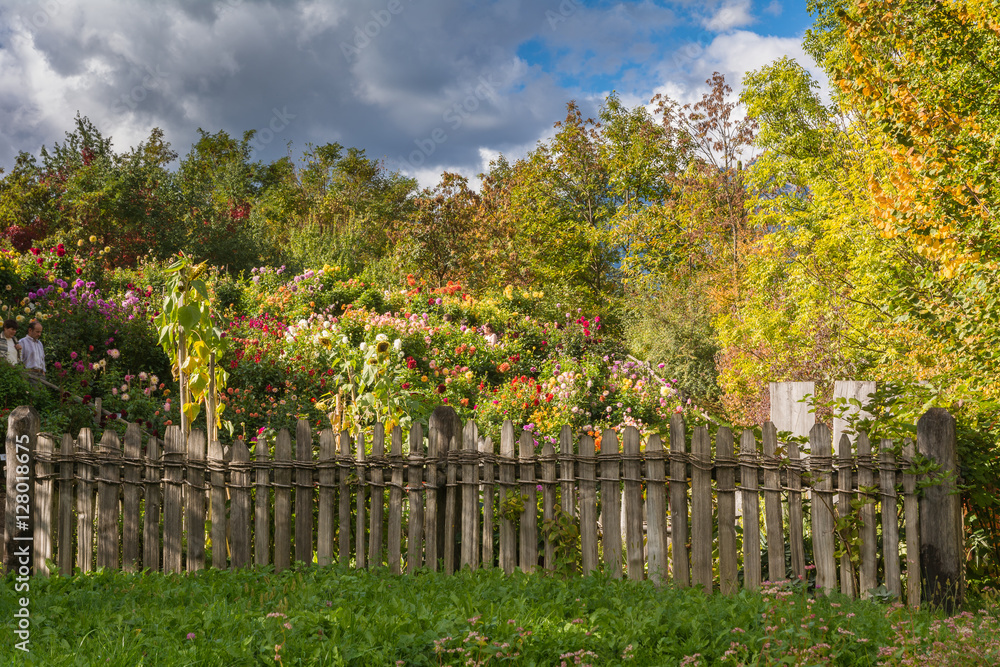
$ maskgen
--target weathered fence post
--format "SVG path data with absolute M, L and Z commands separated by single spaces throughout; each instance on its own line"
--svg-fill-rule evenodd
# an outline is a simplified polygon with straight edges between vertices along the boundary
M 579 491 L 582 564 L 583 573 L 588 575 L 598 567 L 597 522 L 595 452 L 595 442 L 592 436 L 588 434 L 583 434 L 580 439 L 579 450 L 580 459 L 579 470 L 580 487 Z
M 274 452 L 274 556 L 273 560 L 275 571 L 279 572 L 289 568 L 291 561 L 291 530 L 292 508 L 291 501 L 292 479 L 292 446 L 290 434 L 286 429 L 281 429 L 277 435 Z
M 673 581 L 677 586 L 686 587 L 690 585 L 690 568 L 687 544 L 688 538 L 687 475 L 686 435 L 683 417 L 679 414 L 674 414 L 671 419 L 670 430 L 670 459 L 669 502 L 671 541 L 673 564 Z
M 537 493 L 534 470 L 535 465 L 534 446 L 532 435 L 529 431 L 522 431 L 519 441 L 518 447 L 521 496 L 524 500 L 522 513 L 520 517 L 519 534 L 520 541 L 519 550 L 519 564 L 522 572 L 531 573 L 536 569 L 538 544 L 537 539 Z
M 213 440 L 208 443 L 208 456 L 211 488 L 210 493 L 211 534 L 212 552 L 212 568 L 225 569 L 227 564 L 228 548 L 226 533 L 227 522 L 225 478 L 226 468 L 225 458 L 222 445 L 218 440 Z
M 125 435 L 124 455 L 125 459 L 123 478 L 124 487 L 123 492 L 122 555 L 123 569 L 128 572 L 137 571 L 141 563 L 140 548 L 140 524 L 142 463 L 141 458 L 141 431 L 137 423 L 133 423 L 128 426 Z
M 743 520 L 744 588 L 752 591 L 759 590 L 761 583 L 761 554 L 759 516 L 757 446 L 754 433 L 748 429 L 742 432 L 740 443 L 740 477 Z
M 375 464 L 371 471 L 370 482 L 372 488 L 370 496 L 368 560 L 370 566 L 377 567 L 382 565 L 383 533 L 383 523 L 385 500 L 385 489 L 383 477 L 383 467 L 387 460 L 384 455 L 385 435 L 383 423 L 376 423 L 374 427 L 371 456 Z
M 391 431 L 390 454 L 390 459 L 392 470 L 390 483 L 388 529 L 387 544 L 389 569 L 392 574 L 400 574 L 401 564 L 401 533 L 404 460 L 402 454 L 402 433 L 400 427 L 397 423 Z
M 941 477 L 938 483 L 926 487 L 919 504 L 920 540 L 920 559 L 922 568 L 924 598 L 934 606 L 941 607 L 950 612 L 960 606 L 965 598 L 963 527 L 960 497 L 957 492 L 957 454 L 955 420 L 945 409 L 933 408 L 923 415 L 917 423 L 917 448 L 919 453 L 937 463 L 940 467 L 936 474 Z
M 518 495 L 518 491 L 515 486 L 515 466 L 514 462 L 515 440 L 513 425 L 509 420 L 505 420 L 502 427 L 501 436 L 501 456 L 499 468 L 500 482 L 500 496 L 501 516 L 499 540 L 499 566 L 507 574 L 512 574 L 517 564 L 517 536 L 515 532 L 514 521 L 509 514 L 508 509 L 510 500 Z
M 479 495 L 478 439 L 478 430 L 474 421 L 470 420 L 464 427 L 463 438 L 462 499 L 461 567 L 467 566 L 474 570 L 478 568 L 479 557 L 478 540 Z M 428 544 L 432 541 L 432 537 L 428 535 Z M 433 491 L 428 491 L 429 497 Z
M 411 425 L 408 437 L 409 448 L 408 459 L 407 482 L 410 515 L 409 520 L 407 546 L 407 573 L 413 573 L 423 565 L 423 481 L 424 451 L 422 425 L 418 422 Z
M 319 494 L 317 544 L 317 562 L 319 566 L 324 567 L 330 565 L 333 560 L 334 526 L 334 505 L 336 485 L 336 446 L 334 432 L 330 429 L 325 429 L 320 434 L 320 447 L 318 468 Z
M 366 554 L 368 538 L 367 533 L 366 502 L 365 440 L 363 431 L 359 428 L 355 444 L 356 458 L 358 463 L 356 468 L 357 486 L 357 491 L 355 499 L 355 519 L 356 523 L 355 538 L 355 569 L 364 569 L 366 565 Z M 312 499 L 310 483 L 308 510 L 310 514 L 309 532 L 310 538 L 312 529 L 311 518 Z M 308 553 L 311 560 L 311 546 Z
M 313 477 L 312 434 L 308 420 L 298 419 L 296 426 L 295 453 L 296 464 L 295 477 L 295 561 L 308 565 L 312 565 L 313 551 Z
M 98 542 L 97 567 L 107 569 L 118 569 L 120 536 L 119 529 L 119 507 L 121 448 L 119 438 L 113 430 L 107 429 L 103 434 L 99 447 L 100 462 L 98 484 Z
M 646 449 L 647 505 L 648 524 L 647 529 L 648 559 L 648 577 L 657 585 L 665 583 L 668 577 L 666 507 L 665 470 L 663 445 L 658 434 L 651 434 L 648 440 Z
M 255 477 L 255 494 L 254 531 L 253 540 L 254 564 L 258 566 L 267 566 L 270 562 L 270 478 L 267 466 L 270 458 L 267 444 L 262 436 L 258 435 L 254 450 L 256 472 Z
M 35 481 L 35 492 L 34 505 L 37 513 L 34 517 L 34 548 L 35 574 L 48 576 L 49 572 L 47 562 L 52 556 L 52 536 L 53 492 L 54 488 L 52 458 L 55 447 L 55 440 L 50 434 L 40 433 L 37 440 L 37 459 Z
M 625 491 L 624 509 L 626 518 L 625 532 L 626 538 L 627 572 L 630 580 L 643 580 L 645 576 L 645 560 L 643 544 L 642 463 L 640 452 L 640 434 L 634 426 L 627 426 L 624 431 L 622 446 L 624 455 L 623 476 Z M 711 529 L 709 529 L 709 545 L 711 541 Z
M 77 442 L 77 455 L 80 463 L 78 468 L 79 476 L 77 487 L 77 566 L 81 572 L 89 572 L 93 570 L 94 551 L 94 467 L 92 463 L 93 442 L 90 428 L 85 428 L 80 431 Z M 178 543 L 180 538 L 178 530 Z
M 185 452 L 185 446 L 179 425 L 170 425 L 166 430 L 163 457 L 164 472 L 163 477 L 164 486 L 163 495 L 163 571 L 167 573 L 180 573 L 182 563 L 181 539 L 182 521 L 182 498 Z M 84 545 L 82 541 L 78 548 L 82 551 Z M 79 560 L 84 561 L 82 553 Z M 81 431 L 81 441 L 83 438 L 83 431 Z M 78 526 L 82 519 L 78 518 Z
M 619 580 L 622 576 L 622 548 L 620 480 L 620 449 L 617 433 L 609 427 L 602 432 L 600 459 L 601 482 L 600 484 L 601 498 L 602 546 L 602 553 L 605 570 L 610 572 L 613 577 Z M 532 503 L 535 497 L 531 494 Z
M 810 434 L 812 485 L 814 496 L 812 508 L 813 545 L 816 568 L 816 591 L 831 592 L 837 588 L 837 572 L 834 543 L 834 522 L 832 468 L 833 459 L 832 454 L 831 431 L 825 424 L 819 423 L 812 427 Z
M 30 575 L 33 571 L 34 531 L 35 516 L 32 511 L 34 498 L 34 459 L 40 422 L 38 414 L 32 407 L 22 406 L 16 408 L 9 414 L 6 442 L 6 489 L 3 563 L 5 573 L 15 572 L 20 576 Z
M 692 476 L 691 501 L 691 537 L 692 583 L 696 586 L 700 585 L 707 594 L 713 591 L 713 523 L 711 478 L 712 474 L 711 445 L 708 429 L 702 425 L 693 429 L 691 446 Z
M 483 505 L 482 544 L 482 565 L 485 570 L 494 567 L 494 546 L 493 542 L 494 522 L 495 492 L 494 488 L 495 476 L 493 443 L 491 438 L 484 438 L 480 435 L 478 444 L 481 460 L 483 464 Z
M 719 569 L 720 589 L 723 594 L 729 595 L 737 593 L 738 563 L 736 541 L 736 497 L 735 480 L 736 460 L 734 456 L 734 441 L 731 429 L 722 426 L 718 431 L 716 437 L 719 543 Z
M 188 437 L 187 490 L 185 501 L 186 508 L 185 529 L 187 540 L 187 553 L 186 570 L 191 573 L 205 568 L 205 529 L 206 455 L 207 443 L 205 430 L 192 429 Z
M 352 439 L 347 430 L 341 430 L 338 441 L 339 449 L 338 463 L 339 473 L 338 500 L 338 564 L 345 566 L 349 564 L 351 544 L 351 508 L 350 477 L 352 472 L 350 463 L 352 459 L 351 453 Z
M 160 531 L 161 487 L 160 482 L 161 476 L 160 443 L 156 437 L 149 437 L 147 444 L 147 450 L 145 460 L 145 513 L 143 519 L 143 569 L 159 572 L 161 548 Z M 64 436 L 63 453 L 67 452 L 66 440 L 69 436 Z M 63 527 L 60 523 L 60 544 L 62 544 Z M 70 536 L 72 528 L 71 520 L 67 520 Z M 60 569 L 63 570 L 63 561 L 60 553 Z M 72 549 L 70 546 L 67 561 L 71 558 Z M 70 467 L 68 480 L 72 480 L 72 471 Z
M 772 422 L 767 422 L 762 426 L 763 472 L 766 543 L 768 558 L 768 579 L 773 582 L 785 579 L 786 570 L 785 563 L 784 534 L 781 501 L 780 474 L 780 459 L 777 455 L 777 430 Z
M 241 439 L 237 439 L 232 448 L 231 455 L 231 483 L 232 493 L 230 517 L 232 544 L 230 564 L 231 569 L 247 567 L 250 563 L 250 538 L 249 531 L 251 526 L 250 517 L 251 463 L 248 449 Z

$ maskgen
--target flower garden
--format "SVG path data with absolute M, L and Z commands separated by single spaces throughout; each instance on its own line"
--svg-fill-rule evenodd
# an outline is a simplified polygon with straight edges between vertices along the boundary
M 463 420 L 475 419 L 483 433 L 498 442 L 501 423 L 507 418 L 533 433 L 537 444 L 556 441 L 561 426 L 568 423 L 577 434 L 631 425 L 647 432 L 662 430 L 674 412 L 696 412 L 671 379 L 657 376 L 657 369 L 629 357 L 600 314 L 550 300 L 543 292 L 507 289 L 496 295 L 471 295 L 459 283 L 433 289 L 411 274 L 400 278 L 398 285 L 375 286 L 330 265 L 293 275 L 283 267 L 261 267 L 236 277 L 209 270 L 213 316 L 228 343 L 219 363 L 229 375 L 220 395 L 223 431 L 252 442 L 259 433 L 292 426 L 302 417 L 316 427 L 366 428 L 379 421 L 392 425 L 425 420 L 437 405 L 452 405 Z M 155 436 L 181 417 L 176 384 L 153 321 L 163 303 L 166 264 L 149 260 L 132 269 L 103 268 L 102 256 L 111 251 L 83 239 L 49 248 L 32 248 L 23 255 L 7 249 L 0 257 L 3 315 L 17 318 L 20 336 L 33 317 L 43 321 L 49 380 L 59 386 L 63 394 L 34 391 L 11 376 L 2 384 L 4 412 L 25 401 L 40 402 L 44 430 L 69 433 L 92 423 L 96 398 L 107 412 L 100 425 L 114 427 L 117 420 L 136 422 Z

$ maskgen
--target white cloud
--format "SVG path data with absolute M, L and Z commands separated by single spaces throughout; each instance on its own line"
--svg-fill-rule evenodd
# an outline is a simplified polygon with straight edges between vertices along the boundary
M 716 32 L 725 32 L 752 24 L 755 20 L 750 11 L 750 0 L 726 0 L 712 15 L 704 20 L 703 24 L 706 29 Z

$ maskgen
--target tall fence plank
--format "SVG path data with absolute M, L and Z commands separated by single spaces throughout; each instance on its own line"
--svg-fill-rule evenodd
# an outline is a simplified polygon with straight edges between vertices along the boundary
M 340 565 L 346 566 L 350 563 L 351 539 L 351 503 L 350 480 L 352 472 L 351 460 L 352 438 L 347 430 L 342 430 L 339 435 L 338 444 L 338 469 L 339 473 L 338 496 L 339 507 L 338 516 L 338 561 Z
M 382 467 L 373 467 L 370 476 L 371 491 L 370 496 L 368 561 L 370 566 L 377 567 L 383 565 L 383 524 L 385 500 L 385 491 Z M 384 453 L 385 435 L 383 424 L 378 423 L 374 426 L 371 456 L 373 461 L 385 465 Z
M 622 545 L 620 479 L 620 447 L 616 431 L 610 428 L 604 430 L 602 434 L 600 458 L 601 484 L 602 553 L 605 569 L 615 578 L 622 578 Z
M 580 437 L 579 492 L 582 571 L 586 575 L 596 570 L 599 564 L 598 555 L 596 472 L 595 440 L 590 434 L 585 434 Z
M 36 530 L 37 513 L 32 506 L 38 472 L 36 468 L 37 441 L 40 422 L 38 413 L 33 407 L 20 406 L 13 409 L 8 416 L 5 446 L 6 466 L 5 474 L 6 488 L 2 542 L 0 546 L 0 560 L 5 574 L 15 572 L 20 576 L 30 576 L 34 571 L 34 559 L 25 556 L 25 551 L 31 552 L 30 546 L 23 543 L 33 541 Z
M 961 497 L 957 488 L 958 463 L 955 419 L 944 408 L 931 408 L 917 422 L 917 449 L 920 454 L 939 466 L 934 483 L 925 487 L 919 508 L 920 536 L 920 559 L 924 584 L 923 598 L 933 606 L 951 612 L 963 605 L 965 592 L 964 564 L 965 558 Z
M 788 453 L 787 484 L 789 488 L 788 498 L 789 510 L 789 523 L 790 563 L 793 577 L 798 581 L 804 580 L 806 574 L 805 565 L 804 534 L 804 519 L 802 497 L 802 475 L 803 465 L 798 442 L 792 439 L 787 444 Z
M 702 586 L 705 592 L 710 593 L 713 589 L 713 530 L 711 478 L 712 474 L 711 449 L 710 436 L 706 427 L 700 426 L 695 428 L 692 434 L 692 453 L 691 528 L 691 538 L 692 580 L 693 584 Z
M 870 441 L 866 433 L 861 432 L 857 436 L 856 442 L 858 467 L 858 489 L 865 495 L 861 496 L 863 503 L 860 509 L 861 523 L 861 558 L 859 574 L 859 594 L 864 599 L 869 598 L 871 590 L 877 587 L 877 539 L 875 482 L 874 467 Z
M 837 585 L 837 572 L 834 542 L 834 518 L 832 468 L 832 447 L 830 429 L 824 424 L 820 423 L 813 426 L 810 432 L 810 468 L 812 473 L 814 494 L 812 506 L 813 545 L 816 568 L 816 587 L 818 591 L 829 592 L 835 590 Z
M 478 428 L 473 420 L 466 423 L 463 431 L 462 500 L 462 506 L 461 563 L 463 568 L 468 567 L 474 570 L 478 568 L 478 536 L 479 526 L 478 521 L 479 511 L 478 502 L 479 476 L 477 452 Z
M 719 554 L 719 576 L 721 593 L 731 595 L 737 592 L 738 559 L 736 541 L 735 484 L 735 471 L 736 465 L 733 436 L 730 428 L 722 427 L 717 431 L 716 440 L 718 510 Z
M 916 450 L 914 442 L 908 439 L 904 442 L 902 454 L 905 467 L 903 471 L 904 517 L 906 553 L 907 594 L 906 599 L 908 606 L 916 609 L 920 607 L 921 599 L 920 552 L 920 528 L 917 489 L 917 476 L 913 471 Z
M 409 461 L 407 480 L 409 504 L 409 525 L 407 545 L 407 573 L 413 573 L 423 565 L 423 509 L 422 476 L 424 461 L 424 449 L 422 427 L 419 423 L 414 423 L 409 433 Z
M 218 440 L 213 440 L 208 443 L 208 459 L 210 475 L 210 495 L 212 567 L 218 569 L 226 569 L 228 557 L 227 530 L 226 493 L 225 481 L 226 473 L 225 458 L 222 445 Z
M 242 439 L 237 439 L 232 447 L 230 467 L 231 471 L 231 489 L 230 534 L 232 540 L 230 566 L 234 569 L 250 566 L 250 536 L 248 528 L 250 524 L 251 490 L 252 486 L 250 457 L 248 449 Z
M 687 544 L 688 538 L 687 477 L 686 430 L 681 414 L 674 414 L 671 419 L 670 430 L 670 477 L 669 482 L 671 543 L 673 560 L 673 582 L 680 587 L 690 586 L 690 564 Z
M 784 580 L 786 575 L 784 534 L 781 501 L 780 476 L 780 458 L 777 454 L 777 430 L 772 422 L 766 422 L 762 429 L 762 441 L 764 474 L 763 478 L 766 538 L 768 561 L 768 579 L 773 582 Z
M 513 426 L 510 420 L 504 420 L 501 431 L 501 456 L 499 468 L 500 480 L 500 492 L 501 520 L 499 540 L 499 566 L 507 574 L 513 574 L 517 564 L 517 536 L 515 532 L 514 520 L 510 515 L 510 507 L 513 501 L 518 495 L 518 491 L 515 485 L 515 439 Z
M 180 573 L 182 565 L 182 539 L 183 481 L 186 453 L 186 444 L 182 437 L 180 427 L 173 424 L 166 429 L 163 458 L 164 471 L 163 502 L 163 570 L 169 573 Z
M 659 435 L 651 434 L 646 445 L 647 514 L 648 576 L 657 585 L 667 582 L 668 575 L 667 544 L 666 501 L 664 451 Z
M 74 551 L 73 547 L 74 529 L 73 499 L 74 481 L 74 464 L 72 458 L 75 452 L 75 443 L 71 435 L 65 434 L 61 438 L 60 452 L 62 459 L 59 476 L 59 510 L 57 547 L 57 554 L 60 574 L 66 576 L 72 575 Z M 152 568 L 158 570 L 158 556 L 157 565 Z M 157 499 L 159 491 L 157 484 Z
M 535 480 L 535 466 L 534 447 L 532 435 L 529 431 L 522 431 L 518 446 L 518 453 L 520 464 L 521 496 L 524 501 L 520 519 L 520 533 L 519 565 L 522 571 L 528 573 L 533 572 L 537 566 L 538 554 L 537 525 L 537 492 Z
M 390 491 L 387 545 L 389 570 L 393 574 L 400 574 L 401 570 L 402 497 L 403 493 L 403 472 L 404 464 L 402 450 L 402 433 L 398 424 L 393 427 L 391 432 L 390 459 L 392 467 Z
M 645 561 L 643 537 L 642 464 L 640 453 L 640 433 L 634 426 L 625 426 L 622 445 L 623 451 L 623 471 L 626 526 L 625 527 L 627 567 L 629 579 L 639 581 L 645 578 Z
M 743 520 L 744 587 L 749 590 L 759 590 L 761 583 L 761 556 L 758 485 L 758 456 L 756 439 L 752 431 L 748 429 L 742 432 L 740 444 L 740 472 Z
M 899 553 L 899 538 L 898 507 L 896 487 L 896 460 L 892 448 L 892 440 L 884 439 L 880 442 L 879 465 L 879 481 L 881 501 L 881 517 L 883 541 L 883 556 L 885 584 L 889 592 L 896 597 L 902 597 L 900 558 Z
M 205 485 L 206 433 L 199 429 L 192 429 L 188 441 L 187 483 L 185 498 L 186 511 L 185 524 L 187 540 L 187 551 L 186 568 L 188 572 L 202 570 L 205 564 L 205 494 L 207 489 Z
M 576 492 L 574 462 L 574 442 L 572 428 L 568 425 L 563 425 L 560 430 L 559 441 L 559 465 L 560 495 L 559 504 L 563 512 L 570 517 L 576 517 Z
M 367 535 L 367 528 L 366 505 L 367 501 L 366 486 L 366 474 L 365 465 L 366 457 L 364 432 L 359 430 L 356 440 L 355 447 L 357 465 L 356 469 L 357 487 L 355 502 L 355 569 L 362 569 L 366 567 Z
M 839 493 L 836 506 L 836 518 L 846 518 L 853 512 L 851 503 L 854 498 L 853 490 L 853 461 L 851 439 L 845 432 L 840 438 L 838 445 L 838 454 L 837 461 Z M 846 543 L 841 536 L 837 536 L 843 551 L 840 562 L 840 570 L 841 592 L 848 597 L 856 597 L 855 576 L 851 550 L 857 548 L 848 541 Z
M 442 451 L 447 452 L 447 444 L 445 440 L 443 417 L 440 412 L 434 411 L 428 421 L 427 448 L 427 464 L 424 473 L 424 483 L 426 490 L 426 511 L 424 516 L 426 541 L 425 553 L 426 567 L 432 571 L 437 571 L 439 564 L 439 546 L 443 547 L 445 542 L 438 533 L 443 532 L 444 525 L 439 525 L 439 500 L 441 496 L 441 490 L 438 469 L 439 463 L 442 459 Z
M 292 482 L 292 446 L 290 434 L 286 429 L 281 429 L 277 435 L 274 452 L 274 567 L 276 572 L 280 572 L 288 568 L 291 562 L 291 532 L 292 510 L 291 500 Z
M 543 561 L 545 569 L 550 571 L 555 570 L 555 543 L 551 538 L 550 531 L 545 530 L 545 526 L 554 520 L 556 491 L 556 458 L 554 446 L 549 442 L 544 442 L 541 454 L 541 472 L 540 483 L 542 487 L 542 528 L 544 544 Z
M 444 428 L 450 416 L 445 414 L 442 429 L 447 436 L 441 438 L 440 442 L 445 455 L 445 483 L 443 525 L 439 527 L 442 537 L 440 544 L 443 560 L 443 569 L 446 574 L 453 574 L 459 562 L 460 553 L 456 553 L 455 546 L 461 507 L 458 493 L 460 468 L 458 458 L 461 448 L 461 432 L 449 432 Z M 455 431 L 455 421 L 452 421 L 451 430 Z
M 318 497 L 317 564 L 322 567 L 330 565 L 333 561 L 334 530 L 335 526 L 334 509 L 335 496 L 337 487 L 336 478 L 336 448 L 334 432 L 330 429 L 324 429 L 319 436 L 320 447 L 318 465 L 318 478 L 319 486 Z
M 142 435 L 138 424 L 132 423 L 126 428 L 124 449 L 122 517 L 122 565 L 125 572 L 135 572 L 141 568 L 141 553 L 140 536 L 141 514 L 142 479 L 141 441 Z
M 296 424 L 295 451 L 296 466 L 295 473 L 295 561 L 311 566 L 313 558 L 313 510 L 314 504 L 312 440 L 312 433 L 308 420 L 298 419 Z
M 253 544 L 255 565 L 261 567 L 270 564 L 270 524 L 271 490 L 270 477 L 267 465 L 270 459 L 268 446 L 263 437 L 258 436 L 254 451 L 256 467 L 255 486 L 254 529 Z
M 494 486 L 495 478 L 495 469 L 493 463 L 493 442 L 491 438 L 485 438 L 479 437 L 479 448 L 480 456 L 483 461 L 483 512 L 482 543 L 482 564 L 484 568 L 489 569 L 495 566 L 494 555 L 494 530 L 495 490 Z
M 52 535 L 52 525 L 54 492 L 53 465 L 51 460 L 55 450 L 55 442 L 52 436 L 46 433 L 38 433 L 36 441 L 37 460 L 34 467 L 35 484 L 33 520 L 34 518 L 33 535 L 34 574 L 45 576 L 50 575 L 48 564 L 53 552 Z
M 94 500 L 95 486 L 93 481 L 95 476 L 94 466 L 89 462 L 94 452 L 92 435 L 89 427 L 81 430 L 77 440 L 78 472 L 79 477 L 76 490 L 77 496 L 77 567 L 81 573 L 92 572 L 94 559 Z M 177 545 L 179 550 L 180 529 L 178 513 Z

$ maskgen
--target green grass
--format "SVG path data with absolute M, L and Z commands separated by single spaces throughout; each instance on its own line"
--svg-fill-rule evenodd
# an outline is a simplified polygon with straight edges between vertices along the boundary
M 99 573 L 68 578 L 33 579 L 30 592 L 31 641 L 28 655 L 14 649 L 14 614 L 20 597 L 10 576 L 0 583 L 0 616 L 3 626 L 0 663 L 35 665 L 430 665 L 445 664 L 592 665 L 763 664 L 997 664 L 1000 660 L 1000 633 L 996 607 L 951 618 L 873 602 L 854 602 L 837 596 L 816 598 L 788 587 L 774 586 L 761 593 L 707 596 L 699 591 L 594 577 L 567 579 L 538 575 L 502 576 L 493 571 L 446 576 L 427 572 L 402 576 L 335 568 L 308 567 L 277 574 L 259 570 L 233 572 L 209 570 L 193 575 Z

